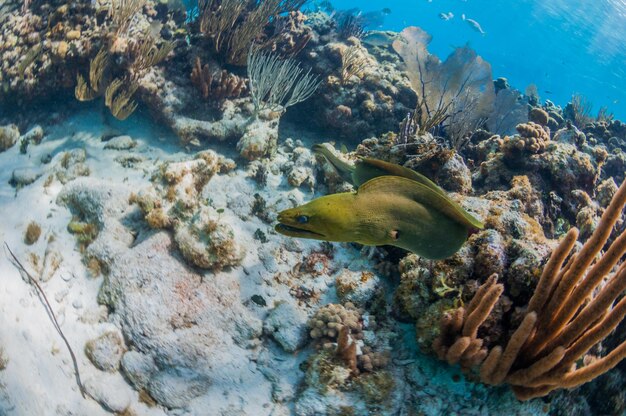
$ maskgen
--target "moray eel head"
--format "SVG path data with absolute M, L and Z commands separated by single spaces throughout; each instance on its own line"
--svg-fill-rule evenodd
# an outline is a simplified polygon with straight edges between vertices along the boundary
M 353 196 L 350 194 L 335 194 L 321 197 L 301 206 L 285 210 L 279 213 L 277 217 L 278 223 L 274 228 L 278 233 L 292 237 L 296 237 L 329 241 L 351 241 L 345 238 L 351 238 L 351 233 L 347 228 L 351 226 L 350 221 L 346 221 L 348 211 L 342 209 L 345 199 Z
M 324 239 L 324 234 L 312 230 L 315 228 L 310 226 L 310 216 L 303 213 L 301 207 L 298 208 L 288 209 L 278 214 L 277 220 L 280 223 L 275 226 L 275 230 L 280 233 L 289 236 L 294 237 L 318 239 Z

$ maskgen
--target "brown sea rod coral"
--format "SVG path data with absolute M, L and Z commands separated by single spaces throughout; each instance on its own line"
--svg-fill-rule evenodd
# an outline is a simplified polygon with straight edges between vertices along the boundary
M 197 56 L 191 75 L 191 80 L 194 85 L 201 94 L 203 98 L 218 102 L 227 98 L 237 98 L 246 92 L 247 88 L 245 79 L 232 74 L 225 70 L 217 73 L 213 72 L 208 64 L 202 65 L 200 58 Z
M 624 182 L 606 209 L 595 231 L 578 252 L 571 254 L 578 237 L 578 230 L 574 228 L 570 230 L 553 252 L 544 269 L 521 323 L 504 346 L 493 346 L 483 362 L 481 350 L 476 345 L 482 343 L 476 338 L 475 331 L 488 316 L 501 292 L 501 286 L 496 284 L 493 276 L 479 289 L 467 309 L 459 308 L 443 317 L 441 336 L 436 339 L 434 346 L 440 357 L 445 357 L 451 364 L 459 362 L 465 367 L 471 366 L 470 358 L 481 361 L 480 378 L 484 383 L 496 385 L 508 383 L 520 401 L 543 396 L 558 388 L 572 388 L 585 383 L 610 370 L 626 357 L 626 340 L 603 357 L 592 360 L 586 355 L 590 349 L 607 337 L 626 316 L 626 298 L 616 301 L 626 287 L 626 263 L 617 264 L 626 252 L 626 233 L 622 232 L 607 248 L 603 254 L 598 255 L 607 241 L 626 204 L 626 182 Z

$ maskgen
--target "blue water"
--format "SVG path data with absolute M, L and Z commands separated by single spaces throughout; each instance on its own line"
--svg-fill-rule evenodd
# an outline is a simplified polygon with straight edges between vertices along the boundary
M 537 85 L 542 100 L 548 99 L 563 106 L 569 101 L 573 93 L 581 93 L 594 104 L 593 113 L 605 105 L 618 118 L 626 120 L 626 0 L 431 0 L 392 1 L 376 0 L 361 1 L 351 0 L 336 0 L 331 3 L 336 9 L 360 8 L 365 12 L 391 8 L 391 13 L 386 18 L 383 28 L 398 31 L 407 26 L 416 25 L 433 35 L 430 52 L 444 58 L 456 47 L 467 43 L 491 63 L 494 77 L 506 77 L 511 85 L 522 91 L 531 83 Z M 469 24 L 461 19 L 462 14 L 479 22 L 486 34 L 482 35 L 471 28 Z M 454 17 L 447 22 L 439 18 L 439 13 L 453 12 Z

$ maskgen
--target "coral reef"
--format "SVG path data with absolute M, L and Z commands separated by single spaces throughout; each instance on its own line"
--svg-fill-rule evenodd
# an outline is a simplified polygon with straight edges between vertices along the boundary
M 173 230 L 174 240 L 183 257 L 196 267 L 217 270 L 239 264 L 243 256 L 242 248 L 236 242 L 232 227 L 220 221 L 220 209 L 202 204 L 199 196 L 212 176 L 219 172 L 226 172 L 234 167 L 234 162 L 224 158 L 211 151 L 200 152 L 194 160 L 163 165 L 158 176 L 153 179 L 158 186 L 158 190 L 148 190 L 138 195 L 133 193 L 129 202 L 138 203 L 149 226 L 156 229 L 170 228 Z M 154 195 L 160 192 L 160 196 Z
M 601 358 L 586 355 L 591 348 L 613 331 L 626 315 L 623 301 L 614 304 L 626 284 L 626 266 L 618 264 L 626 249 L 626 235 L 623 234 L 610 244 L 602 256 L 595 258 L 608 239 L 626 203 L 626 181 L 617 192 L 607 207 L 597 228 L 576 254 L 566 262 L 578 238 L 578 229 L 572 228 L 555 249 L 544 268 L 521 322 L 504 347 L 494 346 L 489 352 L 483 347 L 483 340 L 477 338 L 477 329 L 485 320 L 505 288 L 495 283 L 498 275 L 493 275 L 478 290 L 467 308 L 459 308 L 441 320 L 442 334 L 435 340 L 434 349 L 451 364 L 460 362 L 465 369 L 480 365 L 480 379 L 489 384 L 509 383 L 520 401 L 542 396 L 558 388 L 571 388 L 586 383 L 616 366 L 626 355 L 623 343 Z M 611 273 L 607 283 L 602 282 Z M 617 271 L 610 272 L 617 264 Z M 582 358 L 582 363 L 576 364 Z
M 415 106 L 415 98 L 409 84 L 400 71 L 400 61 L 398 57 L 388 53 L 384 54 L 372 49 L 366 49 L 356 37 L 342 38 L 340 31 L 326 15 L 319 13 L 309 17 L 308 23 L 315 32 L 300 56 L 304 63 L 322 76 L 322 81 L 317 93 L 308 101 L 302 104 L 296 113 L 306 115 L 307 124 L 340 137 L 348 142 L 356 144 L 369 135 L 376 135 L 396 130 L 399 123 Z
M 624 256 L 626 220 L 622 218 L 626 173 L 626 126 L 603 107 L 594 117 L 589 101 L 578 94 L 563 108 L 539 97 L 537 86 L 519 93 L 506 78 L 493 79 L 490 64 L 465 45 L 442 60 L 428 51 L 430 35 L 413 26 L 400 33 L 365 30 L 370 16 L 353 10 L 324 13 L 300 0 L 201 0 L 197 6 L 173 1 L 131 0 L 10 2 L 0 4 L 0 162 L 5 164 L 0 204 L 8 219 L 0 225 L 0 237 L 19 250 L 48 294 L 77 353 L 89 401 L 80 397 L 55 339 L 27 319 L 39 303 L 20 278 L 6 280 L 1 305 L 3 347 L 0 351 L 0 413 L 123 414 L 395 415 L 400 414 L 618 414 L 624 412 L 624 333 Z M 433 262 L 393 246 L 375 247 L 287 238 L 275 232 L 277 213 L 330 193 L 355 191 L 351 181 L 315 155 L 315 145 L 333 139 L 338 161 L 351 163 L 373 157 L 419 171 L 449 193 L 450 198 L 485 224 L 484 229 L 467 229 L 467 242 L 451 257 Z M 34 364 L 43 366 L 34 388 L 47 392 L 27 401 L 19 374 L 34 373 Z M 32 354 L 15 354 L 27 344 Z M 12 265 L 0 262 L 8 277 Z M 551 393 L 546 401 L 528 399 Z

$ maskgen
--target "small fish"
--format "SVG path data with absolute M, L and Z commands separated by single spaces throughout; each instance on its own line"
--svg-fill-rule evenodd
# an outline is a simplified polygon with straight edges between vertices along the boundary
M 338 242 L 355 242 L 367 245 L 391 245 L 406 249 L 428 259 L 441 259 L 451 256 L 463 245 L 471 231 L 477 228 L 482 229 L 484 225 L 451 200 L 444 191 L 427 178 L 407 168 L 380 160 L 365 158 L 352 165 L 340 160 L 326 146 L 314 145 L 314 152 L 323 155 L 337 170 L 342 177 L 358 187 L 357 192 L 332 194 L 318 198 L 302 206 L 282 211 L 278 215 L 278 223 L 275 228 L 277 232 L 287 236 Z
M 443 13 L 439 13 L 439 18 L 445 21 L 451 20 L 454 16 L 452 12 L 445 13 L 441 12 Z
M 473 29 L 482 35 L 486 34 L 479 23 L 476 21 L 472 19 L 468 18 L 466 18 L 465 14 L 462 14 L 462 20 L 466 21 Z
M 160 35 L 161 31 L 163 27 L 163 23 L 157 20 L 150 22 L 149 30 L 149 34 L 154 38 L 158 38 Z
M 368 31 L 366 35 L 362 38 L 362 42 L 369 45 L 374 46 L 387 47 L 391 45 L 398 35 L 391 32 L 375 31 Z

